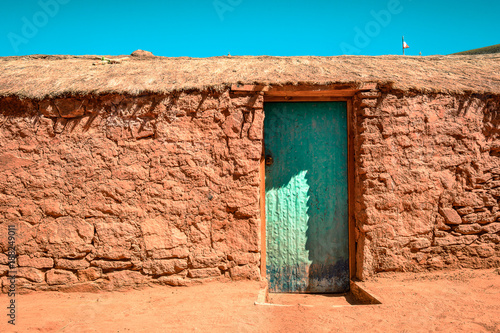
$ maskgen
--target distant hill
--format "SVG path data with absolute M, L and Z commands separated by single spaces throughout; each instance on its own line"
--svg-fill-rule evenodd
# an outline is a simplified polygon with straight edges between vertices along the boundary
M 490 46 L 476 49 L 465 51 L 457 53 L 454 53 L 454 55 L 472 55 L 485 54 L 500 53 L 500 44 L 498 44 L 496 45 Z

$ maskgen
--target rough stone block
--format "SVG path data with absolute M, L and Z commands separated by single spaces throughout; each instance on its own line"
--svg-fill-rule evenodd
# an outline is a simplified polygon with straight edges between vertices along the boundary
M 482 226 L 476 223 L 475 223 L 473 224 L 463 224 L 458 226 L 453 229 L 454 231 L 464 235 L 477 234 L 481 232 L 482 230 Z
M 37 269 L 29 267 L 20 267 L 16 269 L 17 273 L 17 277 L 24 278 L 28 280 L 33 282 L 40 283 L 45 281 L 45 274 L 41 271 Z
M 52 285 L 64 285 L 78 282 L 77 278 L 72 272 L 63 270 L 55 269 L 51 269 L 53 270 L 49 270 L 46 274 L 46 278 L 47 284 Z
M 133 241 L 136 239 L 138 232 L 137 228 L 131 224 L 127 223 L 107 223 L 101 222 L 95 224 L 96 233 L 98 237 L 95 243 L 97 253 L 100 258 L 117 260 L 130 259 L 132 255 L 131 249 Z
M 90 262 L 91 266 L 98 267 L 104 270 L 115 270 L 132 268 L 133 266 L 132 262 L 128 261 L 113 261 L 99 260 L 95 260 Z
M 489 211 L 485 211 L 483 212 L 477 213 L 477 223 L 484 224 L 494 222 L 496 219 L 496 214 L 493 213 Z
M 483 258 L 486 258 L 491 257 L 495 255 L 495 251 L 493 247 L 490 245 L 486 244 L 482 244 L 482 245 L 472 247 L 476 250 L 476 251 L 479 256 Z
M 184 246 L 180 246 L 182 247 L 178 247 L 171 249 L 156 249 L 151 251 L 151 257 L 154 259 L 159 259 L 180 258 L 186 258 L 188 257 L 190 252 L 188 248 Z
M 456 209 L 456 210 L 459 214 L 463 216 L 464 215 L 466 215 L 474 213 L 474 209 L 471 207 L 462 207 L 464 208 L 460 208 Z
M 78 260 L 60 259 L 56 259 L 55 262 L 55 268 L 59 269 L 72 270 L 81 270 L 89 267 L 90 263 L 86 260 L 84 259 Z
M 148 282 L 149 280 L 147 277 L 136 271 L 130 271 L 126 270 L 122 271 L 113 272 L 106 274 L 106 277 L 109 281 L 109 289 L 112 290 L 116 288 L 129 287 L 144 284 Z
M 360 107 L 375 108 L 377 105 L 377 99 L 367 98 L 363 98 L 360 103 Z
M 481 231 L 483 232 L 495 234 L 493 233 L 499 233 L 500 231 L 500 223 L 489 223 L 491 224 L 484 225 L 482 226 Z
M 8 274 L 9 270 L 10 270 L 8 265 L 0 265 L 0 276 L 3 276 Z
M 64 215 L 62 209 L 60 202 L 59 202 L 55 200 L 45 200 L 42 204 L 42 208 L 45 214 L 49 216 L 56 217 L 56 218 Z
M 244 120 L 244 116 L 242 111 L 238 109 L 236 109 L 227 117 L 223 125 L 224 134 L 229 138 L 239 138 L 241 135 L 242 128 Z
M 191 285 L 191 281 L 190 280 L 180 276 L 162 276 L 158 278 L 158 282 L 165 285 L 176 286 L 187 286 Z
M 221 263 L 223 261 L 223 257 L 219 254 L 215 253 L 217 254 L 205 255 L 196 255 L 191 257 L 190 259 L 190 263 L 192 267 L 192 268 L 197 269 L 201 268 L 218 267 Z
M 83 219 L 72 217 L 62 217 L 55 220 L 41 224 L 38 228 L 36 237 L 38 242 L 55 257 L 82 257 L 92 250 L 91 242 L 94 236 L 94 227 Z
M 162 250 L 170 249 L 187 244 L 187 235 L 181 231 L 166 220 L 159 218 L 155 219 L 148 219 L 141 222 L 141 228 L 143 235 L 146 248 L 147 251 L 153 253 Z
M 228 255 L 228 259 L 233 261 L 238 265 L 256 264 L 257 263 L 259 259 L 259 255 L 255 253 L 245 253 L 237 252 L 232 254 Z
M 388 253 L 383 254 L 379 260 L 378 263 L 378 270 L 381 271 L 396 271 L 401 270 L 402 266 L 402 260 L 401 256 L 396 255 L 388 251 L 386 252 Z
M 248 135 L 249 139 L 254 140 L 262 140 L 263 138 L 264 117 L 264 113 L 262 109 L 257 109 L 254 111 L 254 115 L 252 124 L 249 130 Z
M 31 258 L 27 255 L 20 255 L 18 258 L 18 265 L 22 267 L 31 267 L 39 269 L 50 268 L 54 267 L 54 261 L 52 258 L 38 257 Z
M 193 278 L 203 278 L 216 277 L 221 275 L 221 271 L 217 268 L 207 268 L 203 269 L 190 269 L 188 272 L 188 277 Z
M 474 207 L 481 207 L 485 204 L 481 198 L 478 194 L 471 192 L 463 192 L 455 195 L 453 203 L 454 206 L 458 206 L 467 207 L 465 206 Z
M 441 215 L 445 218 L 445 222 L 448 224 L 457 225 L 462 223 L 462 220 L 460 216 L 454 209 L 450 208 L 441 208 L 440 211 Z
M 246 265 L 242 266 L 236 266 L 231 268 L 230 271 L 230 275 L 233 280 L 260 280 L 260 273 L 259 268 L 255 265 Z
M 431 242 L 430 240 L 425 238 L 420 238 L 422 239 L 417 239 L 410 242 L 410 249 L 413 250 L 419 250 L 425 248 L 427 248 L 431 246 Z
M 157 276 L 162 275 L 169 275 L 174 274 L 180 272 L 188 267 L 187 260 L 183 259 L 169 259 L 165 260 L 149 260 L 145 262 L 142 269 L 145 274 L 153 275 Z
M 496 234 L 484 234 L 480 236 L 480 241 L 486 243 L 499 244 L 500 242 L 500 235 Z
M 463 216 L 462 219 L 463 223 L 474 223 L 478 221 L 478 214 L 474 213 Z
M 16 290 L 20 291 L 24 289 L 25 290 L 34 289 L 33 286 L 33 282 L 30 281 L 24 278 L 23 278 L 18 277 L 15 281 Z M 2 285 L 2 289 L 3 293 L 7 294 L 11 284 L 11 280 L 6 276 L 5 276 L 1 278 Z
M 433 245 L 436 246 L 446 246 L 458 244 L 462 244 L 463 241 L 462 241 L 460 237 L 456 237 L 451 235 L 447 235 L 444 237 L 435 237 Z
M 436 269 L 442 269 L 445 265 L 442 258 L 440 257 L 433 257 L 428 259 L 427 264 L 430 267 Z
M 102 277 L 102 269 L 97 267 L 89 267 L 89 268 L 81 270 L 78 271 L 77 274 L 79 281 L 85 282 L 88 281 L 94 281 Z

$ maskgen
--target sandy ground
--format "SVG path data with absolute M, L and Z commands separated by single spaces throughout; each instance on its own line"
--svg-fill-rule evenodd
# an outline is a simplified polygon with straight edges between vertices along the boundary
M 287 303 L 291 306 L 265 305 L 255 305 L 260 287 L 259 282 L 221 283 L 217 282 L 185 288 L 159 287 L 108 293 L 69 293 L 45 292 L 17 295 L 17 324 L 15 328 L 7 324 L 6 313 L 7 295 L 0 295 L 1 322 L 0 332 L 500 332 L 500 279 L 499 270 L 472 270 L 439 272 L 423 274 L 387 274 L 362 284 L 382 301 L 382 305 L 351 305 L 344 297 L 270 295 L 269 300 L 274 303 Z

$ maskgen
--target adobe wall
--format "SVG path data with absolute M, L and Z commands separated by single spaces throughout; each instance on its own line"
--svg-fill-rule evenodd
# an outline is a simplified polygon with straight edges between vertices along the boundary
M 382 91 L 382 94 L 363 93 L 355 100 L 356 115 L 356 165 L 355 212 L 358 238 L 357 275 L 363 278 L 380 271 L 416 271 L 447 268 L 487 268 L 500 266 L 500 99 L 486 96 L 453 96 L 441 94 L 419 94 Z
M 221 93 L 192 91 L 165 96 L 153 95 L 134 97 L 117 95 L 37 101 L 0 99 L 0 236 L 0 275 L 4 288 L 8 285 L 7 228 L 11 223 L 17 226 L 17 280 L 21 287 L 40 290 L 106 290 L 151 283 L 182 285 L 213 279 L 259 279 L 260 251 L 259 169 L 262 147 L 264 113 L 262 96 L 233 96 L 227 91 Z M 383 90 L 358 94 L 354 101 L 355 215 L 357 247 L 357 276 L 363 278 L 384 271 L 415 271 L 446 268 L 500 266 L 500 98 L 404 93 Z
M 127 97 L 116 95 L 82 99 L 60 99 L 36 102 L 5 99 L 1 101 L 0 132 L 0 272 L 5 290 L 7 283 L 7 225 L 17 224 L 18 282 L 22 287 L 41 290 L 70 289 L 86 290 L 109 289 L 148 283 L 186 285 L 201 279 L 259 279 L 260 250 L 259 163 L 262 147 L 263 123 L 262 96 L 232 98 L 228 93 L 195 93 L 164 96 Z

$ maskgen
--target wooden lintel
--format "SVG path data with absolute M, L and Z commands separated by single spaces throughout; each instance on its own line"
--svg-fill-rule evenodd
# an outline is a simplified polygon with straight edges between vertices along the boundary
M 264 96 L 264 101 L 267 102 L 328 102 L 343 101 L 347 101 L 351 99 L 351 97 L 343 96 L 316 96 L 318 97 L 310 96 Z
M 265 96 L 288 97 L 350 97 L 354 96 L 357 91 L 355 90 L 319 90 L 321 91 L 313 90 L 308 90 L 286 91 L 278 91 L 271 89 L 265 93 Z
M 264 102 L 335 102 L 348 101 L 352 98 L 350 97 L 339 97 L 331 96 L 321 97 L 293 96 L 270 96 L 268 97 L 264 96 Z
M 356 86 L 346 84 L 326 85 L 296 85 L 274 86 L 243 84 L 233 84 L 231 87 L 231 93 L 252 93 L 261 92 L 265 94 L 265 96 L 290 97 L 300 96 L 304 97 L 353 97 L 358 92 L 373 91 L 377 89 L 377 83 L 363 83 Z
M 339 84 L 331 84 L 329 85 L 293 85 L 277 86 L 273 86 L 269 88 L 269 92 L 295 92 L 299 91 L 303 92 L 306 91 L 328 91 L 349 90 L 356 89 L 355 85 Z

